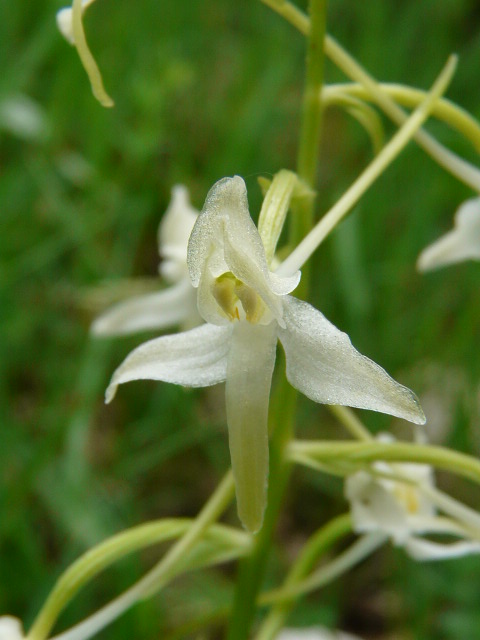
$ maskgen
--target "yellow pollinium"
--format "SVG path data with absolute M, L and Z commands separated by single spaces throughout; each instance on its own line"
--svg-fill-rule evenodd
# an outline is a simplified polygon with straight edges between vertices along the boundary
M 239 320 L 244 317 L 251 323 L 255 324 L 259 322 L 265 310 L 265 305 L 259 295 L 250 287 L 246 285 L 235 277 L 231 272 L 226 272 L 217 278 L 213 286 L 213 296 L 222 310 L 230 320 Z M 241 310 L 239 307 L 240 302 Z

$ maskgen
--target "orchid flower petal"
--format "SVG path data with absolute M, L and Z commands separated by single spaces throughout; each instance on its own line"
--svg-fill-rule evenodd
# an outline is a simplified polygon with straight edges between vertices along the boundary
M 136 332 L 154 329 L 162 329 L 187 322 L 198 314 L 196 306 L 196 293 L 189 281 L 182 279 L 179 283 L 161 291 L 133 297 L 115 305 L 96 319 L 91 327 L 91 332 L 97 336 L 112 336 L 125 335 Z
M 190 387 L 201 387 L 210 386 L 226 380 L 227 356 L 232 328 L 203 325 L 189 331 L 178 334 L 160 337 L 145 343 L 133 351 L 116 370 L 106 391 L 106 402 L 109 403 L 113 398 L 119 385 L 133 380 L 146 379 L 159 380 Z
M 279 337 L 286 352 L 287 366 L 287 378 L 292 385 L 314 401 L 326 404 L 336 404 L 373 410 L 396 416 L 418 424 L 425 423 L 425 416 L 414 393 L 391 378 L 380 366 L 361 354 L 353 347 L 347 334 L 340 331 L 317 310 L 308 304 L 289 296 L 284 298 L 284 317 L 286 329 L 279 328 Z
M 298 284 L 300 276 L 299 271 L 290 277 L 281 277 L 269 271 L 262 241 L 249 213 L 246 187 L 242 178 L 236 176 L 218 181 L 210 190 L 203 209 L 196 222 L 190 238 L 188 250 L 188 262 L 191 279 L 194 286 L 199 288 L 198 304 L 201 315 L 208 321 L 215 322 L 218 315 L 218 306 L 212 293 L 212 280 L 229 271 L 246 285 L 254 289 L 267 305 L 281 324 L 282 306 L 279 297 L 291 292 Z
M 23 640 L 24 636 L 22 625 L 20 621 L 16 618 L 11 616 L 6 615 L 4 616 L 0 616 L 0 640 Z
M 276 353 L 276 324 L 264 325 L 255 325 L 243 321 L 235 322 L 228 357 L 226 385 L 226 401 L 229 441 L 236 491 L 239 518 L 248 531 L 255 532 L 261 527 L 266 501 L 266 494 L 268 471 L 268 410 L 271 382 Z
M 159 252 L 163 260 L 160 269 L 161 274 L 169 281 L 177 280 L 184 275 L 189 276 L 186 263 L 188 241 L 199 212 L 191 206 L 187 188 L 182 185 L 177 185 L 172 188 L 170 203 L 159 226 L 158 233 L 158 240 Z M 179 269 L 183 273 L 178 273 Z
M 480 198 L 477 197 L 466 201 L 460 206 L 455 215 L 454 228 L 422 251 L 418 259 L 417 268 L 421 271 L 425 271 L 471 259 L 480 261 Z
M 400 502 L 395 500 L 385 486 L 369 473 L 361 471 L 347 477 L 345 484 L 345 495 L 351 504 L 351 512 L 355 530 L 358 534 L 380 530 L 391 536 L 399 543 L 405 540 L 411 532 L 407 515 Z
M 405 549 L 410 556 L 416 560 L 427 561 L 458 558 L 467 555 L 480 553 L 480 542 L 470 541 L 461 541 L 453 543 L 439 543 L 415 537 L 410 537 L 404 545 Z

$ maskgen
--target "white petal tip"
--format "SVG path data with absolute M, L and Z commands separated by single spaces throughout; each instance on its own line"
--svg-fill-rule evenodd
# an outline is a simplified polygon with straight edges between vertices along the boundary
M 63 36 L 71 45 L 75 45 L 75 41 L 73 32 L 73 28 L 72 11 L 71 7 L 66 7 L 58 11 L 56 15 L 56 20 L 57 26 L 60 32 Z
M 105 395 L 105 404 L 110 404 L 114 398 L 115 397 L 118 386 L 116 383 L 111 383 L 106 390 Z
M 11 616 L 6 615 L 4 616 L 0 616 L 0 640 L 23 640 L 24 636 L 22 625 L 20 621 L 16 618 Z

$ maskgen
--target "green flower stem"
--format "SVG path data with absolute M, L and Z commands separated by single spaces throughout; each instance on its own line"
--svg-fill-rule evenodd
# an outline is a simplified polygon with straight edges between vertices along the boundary
M 386 115 L 394 121 L 397 125 L 401 125 L 407 117 L 405 113 L 387 93 L 383 92 L 375 79 L 337 42 L 327 34 L 324 43 L 325 53 L 348 77 L 364 86 L 373 99 Z M 480 170 L 462 159 L 439 143 L 430 135 L 424 131 L 418 131 L 414 137 L 415 141 L 439 164 L 462 182 L 476 191 L 480 193 Z M 286 0 L 260 0 L 288 21 L 303 34 L 308 36 L 310 31 L 310 22 L 308 17 L 299 9 Z
M 227 640 L 244 640 L 248 638 L 255 614 L 258 595 L 260 590 L 272 541 L 273 534 L 281 507 L 290 472 L 291 466 L 286 457 L 287 448 L 293 437 L 293 426 L 297 393 L 283 377 L 275 392 L 270 413 L 270 421 L 274 428 L 270 444 L 270 467 L 268 491 L 268 503 L 262 528 L 255 537 L 255 542 L 251 555 L 244 559 L 240 565 L 233 605 L 227 636 Z
M 326 8 L 327 0 L 310 0 L 309 7 L 311 28 L 309 30 L 305 87 L 303 99 L 301 125 L 297 163 L 297 173 L 299 177 L 308 187 L 315 188 L 320 140 L 320 134 L 322 119 L 322 107 L 321 92 L 323 84 L 324 50 L 323 44 L 325 36 L 326 24 Z M 292 203 L 292 213 L 289 242 L 290 246 L 295 247 L 313 226 L 314 214 L 314 199 L 306 198 Z M 308 264 L 303 270 L 300 284 L 296 291 L 296 296 L 306 298 L 309 286 L 310 268 Z
M 80 638 L 87 638 L 102 629 L 139 600 L 147 597 L 160 588 L 180 570 L 185 568 L 185 559 L 232 500 L 234 495 L 233 477 L 230 470 L 226 475 L 214 493 L 194 521 L 189 522 L 185 529 L 181 522 L 176 526 L 171 524 L 171 529 L 165 524 L 163 535 L 182 535 L 176 544 L 172 546 L 159 563 L 135 584 L 100 610 L 59 637 Z M 150 544 L 154 544 L 153 535 L 160 536 L 162 527 L 150 529 L 141 527 L 135 529 L 133 535 L 121 534 L 88 553 L 70 568 L 61 578 L 28 634 L 28 640 L 43 640 L 47 637 L 61 610 L 82 585 L 96 573 L 118 558 L 145 544 L 148 536 L 152 536 Z M 216 532 L 224 531 L 222 526 Z
M 454 451 L 444 447 L 407 443 L 387 443 L 373 440 L 366 442 L 347 442 L 341 441 L 317 442 L 293 441 L 289 447 L 289 454 L 293 462 L 308 457 L 321 463 L 332 463 L 344 465 L 349 473 L 376 461 L 397 462 L 408 462 L 429 464 L 437 468 L 454 473 L 480 484 L 480 460 L 468 455 Z
M 454 73 L 457 62 L 457 56 L 450 56 L 446 64 L 430 90 L 425 101 L 414 111 L 377 156 L 373 160 L 340 198 L 295 248 L 289 256 L 282 263 L 276 272 L 282 275 L 293 273 L 304 264 L 328 235 L 359 200 L 365 192 L 387 168 L 405 147 L 428 117 L 431 109 L 440 95 L 445 91 Z
M 296 584 L 310 572 L 313 566 L 325 553 L 329 551 L 338 540 L 352 532 L 352 522 L 350 514 L 344 514 L 331 521 L 317 532 L 307 541 L 288 575 L 282 588 L 287 590 Z M 297 599 L 293 598 L 280 601 L 274 605 L 262 624 L 256 636 L 256 640 L 273 640 L 284 624 Z M 268 598 L 270 594 L 264 594 L 263 601 Z
M 359 440 L 368 441 L 372 440 L 373 437 L 355 413 L 351 408 L 337 405 L 327 405 L 327 407 L 334 416 L 340 421 L 353 437 Z
M 381 533 L 375 533 L 365 535 L 352 544 L 348 549 L 338 555 L 330 562 L 320 568 L 305 579 L 287 587 L 265 593 L 260 599 L 260 604 L 265 605 L 282 602 L 287 602 L 318 589 L 330 583 L 334 580 L 347 572 L 360 562 L 370 555 L 388 540 L 387 536 Z
M 455 129 L 473 144 L 477 151 L 480 151 L 480 124 L 469 112 L 447 99 L 441 98 L 436 103 L 432 111 L 432 115 Z M 322 100 L 325 106 L 332 104 L 342 103 L 345 97 L 353 97 L 365 101 L 375 101 L 366 87 L 358 83 L 342 83 L 324 86 L 322 90 Z M 377 83 L 378 88 L 397 103 L 403 106 L 414 108 L 424 100 L 426 96 L 425 91 L 404 85 L 392 83 Z
M 96 575 L 117 561 L 134 552 L 149 546 L 180 537 L 186 533 L 192 525 L 192 519 L 169 519 L 156 522 L 146 523 L 116 535 L 88 551 L 69 567 L 59 579 L 34 623 L 27 638 L 39 640 L 48 636 L 51 629 L 58 618 L 59 614 L 85 584 L 92 580 Z M 228 547 L 246 546 L 248 542 L 248 536 L 242 532 L 220 525 L 212 525 L 206 532 L 205 538 L 209 538 L 214 544 L 222 546 L 226 554 L 233 550 Z
M 82 0 L 73 0 L 72 11 L 72 17 L 74 41 L 78 54 L 90 81 L 93 94 L 96 99 L 105 107 L 109 108 L 114 106 L 114 102 L 105 89 L 100 71 L 90 50 L 87 43 L 83 27 L 82 16 Z
M 306 73 L 306 84 L 303 97 L 303 108 L 297 164 L 297 173 L 302 180 L 310 186 L 315 186 L 316 178 L 322 111 L 321 91 L 323 84 L 324 50 L 323 42 L 325 37 L 326 21 L 326 0 L 310 0 L 309 6 L 311 27 L 309 31 Z

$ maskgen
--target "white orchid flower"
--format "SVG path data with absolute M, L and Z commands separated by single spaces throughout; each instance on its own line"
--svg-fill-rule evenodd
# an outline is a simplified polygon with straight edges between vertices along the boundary
M 360 637 L 338 630 L 333 631 L 323 627 L 310 627 L 308 628 L 297 628 L 285 629 L 276 636 L 277 640 L 360 640 Z
M 480 196 L 466 201 L 457 210 L 454 221 L 454 229 L 447 233 L 422 251 L 418 259 L 417 268 L 421 271 L 425 271 L 471 259 L 480 261 Z
M 162 259 L 159 269 L 160 274 L 171 286 L 158 292 L 137 296 L 117 304 L 96 319 L 91 328 L 92 333 L 98 336 L 109 336 L 124 335 L 140 331 L 165 328 L 178 325 L 184 328 L 190 328 L 201 323 L 202 319 L 198 312 L 196 301 L 196 291 L 190 280 L 187 264 L 187 250 L 188 240 L 199 212 L 191 206 L 186 186 L 178 185 L 172 189 L 171 202 L 159 226 L 158 237 L 159 252 Z
M 23 640 L 24 634 L 21 622 L 17 618 L 10 616 L 0 616 L 0 640 Z
M 480 553 L 480 514 L 462 504 L 435 488 L 433 470 L 429 465 L 413 463 L 387 463 L 379 461 L 372 464 L 372 472 L 360 471 L 353 474 L 346 479 L 345 494 L 350 503 L 354 527 L 357 533 L 367 533 L 378 532 L 385 534 L 395 545 L 403 547 L 410 556 L 418 560 L 434 560 L 452 558 L 474 553 Z M 457 542 L 442 543 L 432 541 L 422 536 L 431 534 L 459 538 Z M 391 436 L 384 434 L 379 437 L 387 444 L 394 440 Z M 441 511 L 445 515 L 437 515 Z
M 142 345 L 131 353 L 115 372 L 106 393 L 106 401 L 111 402 L 119 384 L 138 379 L 154 379 L 192 387 L 203 387 L 226 381 L 226 403 L 230 450 L 236 486 L 239 517 L 247 529 L 254 532 L 261 526 L 265 504 L 268 469 L 268 436 L 267 421 L 270 389 L 278 339 L 286 352 L 288 381 L 296 388 L 316 402 L 359 407 L 387 413 L 418 423 L 426 421 L 414 393 L 396 382 L 379 366 L 355 350 L 346 334 L 338 330 L 318 311 L 308 304 L 288 295 L 299 284 L 300 272 L 278 275 L 270 271 L 262 240 L 249 214 L 245 183 L 239 176 L 220 180 L 209 192 L 204 207 L 195 224 L 188 247 L 188 262 L 192 283 L 198 290 L 198 308 L 207 324 L 187 332 L 155 339 Z

